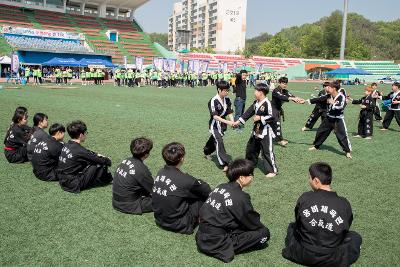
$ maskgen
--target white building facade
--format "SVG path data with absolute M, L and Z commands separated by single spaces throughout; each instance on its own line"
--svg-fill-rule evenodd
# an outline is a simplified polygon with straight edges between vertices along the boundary
M 168 44 L 170 49 L 176 51 L 183 49 L 200 48 L 210 47 L 216 52 L 233 52 L 244 49 L 245 45 L 246 29 L 246 22 L 247 0 L 185 0 L 174 4 L 173 13 L 169 20 Z

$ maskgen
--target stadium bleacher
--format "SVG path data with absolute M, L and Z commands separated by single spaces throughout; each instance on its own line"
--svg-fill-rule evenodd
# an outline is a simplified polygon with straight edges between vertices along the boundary
M 77 40 L 70 40 L 49 38 L 35 37 L 31 36 L 15 35 L 5 34 L 4 36 L 8 43 L 12 46 L 21 49 L 31 49 L 47 51 L 56 51 L 54 52 L 60 51 L 75 52 L 77 53 L 82 52 L 86 53 L 91 52 L 90 50 Z
M 392 61 L 354 61 L 354 64 L 356 68 L 360 68 L 365 70 L 375 75 L 379 75 L 386 76 L 396 75 L 400 73 L 400 66 Z
M 42 29 L 56 31 L 61 31 L 84 34 L 87 44 L 91 50 L 84 46 L 72 42 L 56 41 L 49 39 L 35 39 L 31 36 L 23 38 L 21 36 L 17 38 L 2 36 L 0 43 L 0 51 L 9 51 L 11 50 L 4 41 L 6 39 L 11 46 L 23 49 L 33 49 L 66 52 L 91 52 L 110 55 L 114 64 L 123 64 L 126 56 L 128 63 L 133 62 L 136 56 L 140 56 L 144 57 L 144 64 L 148 64 L 152 63 L 152 58 L 162 56 L 154 46 L 150 39 L 140 28 L 136 22 L 128 21 L 124 21 L 71 14 L 53 12 L 42 10 L 23 10 L 17 7 L 5 5 L 0 5 L 0 26 L 10 26 Z M 118 32 L 119 36 L 119 42 L 110 42 L 105 34 L 109 30 L 114 30 Z M 31 45 L 28 41 L 28 39 L 33 41 Z

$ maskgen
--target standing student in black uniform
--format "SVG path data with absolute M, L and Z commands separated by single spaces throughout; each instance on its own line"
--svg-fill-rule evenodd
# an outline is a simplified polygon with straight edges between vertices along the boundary
M 399 82 L 395 82 L 392 86 L 392 92 L 390 93 L 386 96 L 380 96 L 379 98 L 383 100 L 391 100 L 391 104 L 385 116 L 383 121 L 381 130 L 386 131 L 384 130 L 388 130 L 393 118 L 394 117 L 398 125 L 400 126 L 400 84 Z
M 273 114 L 276 121 L 271 125 L 274 131 L 275 135 L 275 139 L 280 145 L 285 146 L 288 144 L 288 141 L 283 139 L 282 128 L 282 121 L 284 121 L 284 111 L 282 107 L 284 102 L 292 101 L 299 104 L 304 104 L 305 100 L 300 98 L 296 97 L 287 90 L 288 78 L 286 77 L 281 77 L 278 81 L 279 85 L 273 90 L 272 95 L 271 103 L 273 110 Z
M 239 74 L 236 75 L 235 84 L 233 87 L 233 92 L 236 96 L 234 102 L 235 110 L 235 114 L 234 118 L 236 122 L 237 121 L 243 113 L 245 109 L 245 106 L 247 94 L 246 91 L 247 85 L 246 81 L 248 73 L 246 70 L 241 70 Z M 242 130 L 243 126 L 239 126 L 236 130 L 240 133 Z
M 107 157 L 103 156 L 92 151 L 88 150 L 81 145 L 86 139 L 88 133 L 87 128 L 85 123 L 81 121 L 74 121 L 67 126 L 67 131 L 72 140 L 65 144 L 60 155 L 57 170 L 57 174 L 59 178 L 59 182 L 62 189 L 68 192 L 75 193 L 79 193 L 85 189 L 96 186 L 102 186 L 108 184 L 112 181 L 112 175 L 109 173 L 108 168 L 111 164 L 111 160 Z
M 208 106 L 210 114 L 209 127 L 209 131 L 211 134 L 203 150 L 206 158 L 209 159 L 211 158 L 211 154 L 216 151 L 218 162 L 223 169 L 223 171 L 227 171 L 228 166 L 230 159 L 226 152 L 223 140 L 223 137 L 228 125 L 232 126 L 234 121 L 232 115 L 233 111 L 231 106 L 231 102 L 228 96 L 230 87 L 228 82 L 224 81 L 217 81 L 217 95 L 212 98 L 208 103 Z M 228 116 L 229 120 L 226 119 Z
M 151 194 L 154 181 L 151 173 L 147 166 L 143 162 L 148 158 L 153 147 L 153 142 L 149 139 L 142 137 L 136 138 L 131 142 L 130 149 L 132 156 L 122 161 L 122 162 L 117 168 L 114 176 L 113 183 L 112 204 L 113 208 L 123 213 L 136 214 L 140 215 L 152 211 L 152 199 Z
M 382 122 L 383 122 L 383 120 L 381 114 L 380 105 L 379 107 L 378 98 L 383 95 L 382 94 L 378 89 L 378 84 L 374 82 L 374 83 L 371 84 L 371 88 L 373 89 L 372 96 L 373 96 L 374 112 L 374 116 L 375 120 Z
M 322 122 L 319 128 L 318 128 L 314 142 L 312 143 L 315 145 L 308 150 L 315 150 L 319 149 L 322 144 L 328 137 L 333 129 L 340 145 L 345 153 L 347 158 L 352 158 L 351 153 L 352 149 L 351 144 L 348 137 L 346 125 L 344 119 L 344 110 L 347 102 L 346 96 L 339 92 L 340 88 L 340 84 L 337 82 L 332 82 L 328 87 L 328 95 L 320 97 L 323 98 L 327 98 L 327 102 L 329 105 L 328 109 L 327 116 Z
M 33 118 L 33 133 L 30 139 L 27 144 L 27 155 L 29 160 L 31 160 L 36 145 L 40 142 L 48 138 L 50 136 L 44 131 L 48 126 L 48 117 L 46 114 L 42 113 L 36 113 Z
M 272 127 L 274 121 L 273 110 L 271 103 L 266 96 L 270 90 L 267 84 L 257 84 L 254 93 L 256 99 L 243 115 L 234 123 L 234 127 L 240 123 L 245 124 L 246 121 L 252 117 L 254 124 L 252 133 L 246 148 L 246 159 L 252 161 L 255 167 L 257 164 L 259 155 L 261 150 L 267 178 L 271 178 L 277 175 L 278 171 L 275 160 L 275 157 L 273 149 L 273 143 L 274 133 Z
M 227 172 L 228 182 L 220 185 L 212 191 L 207 200 L 200 210 L 200 223 L 198 232 L 196 234 L 196 242 L 198 250 L 205 254 L 218 259 L 224 262 L 229 262 L 233 260 L 235 255 L 240 253 L 263 249 L 269 246 L 267 242 L 270 238 L 270 234 L 268 228 L 264 226 L 260 219 L 260 214 L 255 211 L 252 205 L 250 196 L 242 189 L 250 184 L 253 178 L 254 165 L 251 161 L 243 159 L 237 159 L 230 164 Z
M 307 131 L 313 129 L 314 126 L 320 117 L 321 118 L 321 122 L 326 116 L 327 110 L 328 109 L 327 102 L 325 101 L 319 101 L 321 97 L 326 95 L 327 93 L 327 87 L 328 87 L 330 83 L 326 81 L 323 85 L 323 90 L 322 90 L 318 93 L 318 97 L 310 99 L 307 102 L 310 104 L 315 104 L 315 106 L 307 121 L 305 125 L 302 129 L 302 131 Z
M 359 234 L 350 230 L 353 219 L 352 209 L 350 204 L 346 198 L 338 196 L 336 192 L 332 191 L 331 185 L 332 177 L 332 169 L 327 163 L 313 163 L 309 169 L 309 183 L 313 191 L 304 193 L 298 200 L 295 209 L 295 222 L 289 225 L 285 242 L 285 247 L 282 251 L 282 256 L 291 261 L 300 264 L 310 266 L 348 266 L 357 261 L 360 254 L 362 239 Z
M 374 111 L 375 109 L 374 102 L 376 102 L 372 96 L 373 90 L 371 87 L 366 87 L 365 90 L 365 96 L 358 100 L 352 100 L 352 104 L 359 104 L 361 108 L 359 116 L 358 130 L 357 134 L 353 137 L 360 138 L 371 139 L 373 134 L 373 121 Z
M 63 141 L 65 133 L 65 128 L 62 124 L 56 123 L 49 128 L 49 132 L 50 136 L 37 143 L 34 150 L 31 160 L 34 175 L 41 180 L 46 181 L 58 181 L 56 170 L 58 165 L 59 157 L 61 153 L 63 146 Z
M 10 163 L 23 163 L 28 161 L 27 152 L 27 143 L 30 138 L 31 134 L 31 127 L 27 126 L 28 114 L 28 110 L 24 107 L 18 107 L 15 111 L 12 119 L 12 123 L 6 133 L 4 140 L 4 151 L 6 159 Z
M 211 191 L 210 186 L 205 182 L 181 171 L 180 169 L 183 165 L 185 153 L 185 149 L 183 145 L 179 143 L 171 143 L 163 147 L 162 155 L 166 164 L 158 173 L 155 179 L 152 194 L 154 215 L 156 224 L 160 227 L 166 230 L 183 234 L 192 234 L 199 221 L 199 211 Z

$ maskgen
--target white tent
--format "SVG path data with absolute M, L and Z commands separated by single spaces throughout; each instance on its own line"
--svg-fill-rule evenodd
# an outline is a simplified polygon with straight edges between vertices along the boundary
M 11 64 L 11 58 L 7 56 L 0 56 L 0 64 Z

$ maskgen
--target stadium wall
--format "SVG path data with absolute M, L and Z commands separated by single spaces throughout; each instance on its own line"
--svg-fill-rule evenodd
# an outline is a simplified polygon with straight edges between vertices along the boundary
M 50 60 L 55 57 L 62 58 L 73 58 L 78 61 L 82 59 L 82 58 L 93 59 L 102 59 L 111 62 L 111 57 L 109 56 L 99 55 L 83 54 L 79 54 L 57 53 L 39 52 L 33 51 L 19 51 L 17 52 L 19 57 L 20 63 L 25 64 L 35 64 L 40 65 Z

